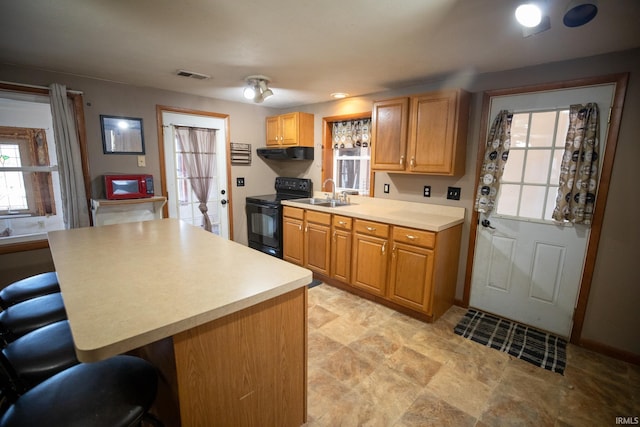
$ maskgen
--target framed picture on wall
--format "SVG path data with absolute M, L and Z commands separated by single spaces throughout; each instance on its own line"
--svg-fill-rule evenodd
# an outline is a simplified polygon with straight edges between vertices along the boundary
M 143 124 L 141 118 L 136 118 L 104 115 L 100 115 L 100 120 L 104 154 L 145 154 L 143 134 Z

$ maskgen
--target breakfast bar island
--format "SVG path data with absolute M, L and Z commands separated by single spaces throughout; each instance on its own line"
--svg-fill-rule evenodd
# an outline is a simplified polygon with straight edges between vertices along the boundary
M 148 221 L 50 232 L 48 238 L 79 360 L 83 362 L 97 361 L 122 353 L 139 354 L 159 367 L 161 387 L 154 411 L 168 426 L 181 425 L 185 427 L 225 425 L 244 426 L 298 426 L 306 422 L 307 288 L 312 279 L 311 272 L 174 219 Z

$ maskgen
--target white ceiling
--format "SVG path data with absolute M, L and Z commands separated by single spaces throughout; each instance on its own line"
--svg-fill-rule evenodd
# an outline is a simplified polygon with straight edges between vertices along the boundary
M 640 0 L 599 0 L 599 15 L 591 22 L 579 28 L 566 28 L 561 22 L 568 0 L 547 0 L 551 22 L 551 30 L 526 38 L 512 16 L 517 0 L 123 0 L 0 0 L 0 62 L 48 70 L 241 102 L 244 77 L 254 74 L 269 75 L 274 95 L 262 105 L 280 108 L 329 101 L 331 92 L 347 92 L 353 95 L 363 95 L 446 78 L 471 78 L 474 74 L 515 68 L 640 47 Z M 199 80 L 175 76 L 179 68 L 209 75 L 211 79 Z

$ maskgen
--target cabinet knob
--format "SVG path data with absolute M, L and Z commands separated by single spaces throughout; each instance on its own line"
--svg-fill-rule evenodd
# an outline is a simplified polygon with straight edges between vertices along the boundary
M 403 166 L 404 166 L 405 158 L 405 156 L 401 156 L 400 159 L 400 165 Z
M 382 246 L 382 254 L 385 254 L 386 252 L 386 246 L 387 242 L 384 242 Z
M 366 229 L 371 232 L 375 232 L 376 230 L 376 228 L 374 227 L 367 226 Z
M 302 231 L 302 226 L 303 225 L 299 224 L 299 231 Z
M 415 159 L 416 158 L 412 157 L 410 163 L 410 165 L 412 168 L 415 167 Z
M 338 224 L 344 226 L 348 225 L 347 224 L 345 221 L 338 221 Z
M 407 238 L 411 240 L 415 240 L 419 238 L 416 236 L 411 235 L 407 234 L 406 237 Z

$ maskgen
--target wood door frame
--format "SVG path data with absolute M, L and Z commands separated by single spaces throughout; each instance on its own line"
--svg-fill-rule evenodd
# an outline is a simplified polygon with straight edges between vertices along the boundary
M 231 149 L 230 142 L 229 115 L 199 110 L 188 109 L 161 105 L 156 105 L 156 117 L 158 140 L 160 174 L 163 196 L 168 199 L 164 142 L 164 130 L 162 114 L 165 112 L 170 113 L 174 113 L 223 119 L 225 123 L 227 183 L 227 200 L 228 212 L 229 234 L 229 240 L 233 240 L 233 209 L 232 194 L 231 159 L 230 153 Z M 169 218 L 168 207 L 166 203 L 163 208 L 163 218 Z
M 615 92 L 611 108 L 609 126 L 603 160 L 590 235 L 587 245 L 586 254 L 576 308 L 574 314 L 570 342 L 574 344 L 580 344 L 586 311 L 593 275 L 603 221 L 620 126 L 629 73 L 617 74 L 553 83 L 498 90 L 486 91 L 483 96 L 480 129 L 476 165 L 476 178 L 480 174 L 485 152 L 485 143 L 489 122 L 490 103 L 493 97 L 581 87 L 615 83 Z M 472 209 L 469 237 L 469 242 L 462 303 L 465 307 L 469 307 L 472 274 L 479 217 L 478 212 Z M 479 181 L 476 180 L 473 195 L 477 194 Z
M 372 112 L 363 112 L 359 113 L 355 113 L 335 116 L 323 117 L 322 132 L 322 171 L 321 179 L 324 184 L 326 179 L 333 178 L 333 143 L 331 123 L 343 121 L 363 119 L 372 117 Z M 369 196 L 373 198 L 373 190 L 375 186 L 374 179 L 374 171 L 370 168 L 370 185 Z M 321 187 L 320 191 L 325 191 Z

